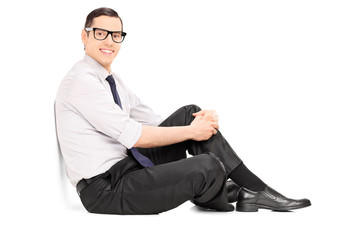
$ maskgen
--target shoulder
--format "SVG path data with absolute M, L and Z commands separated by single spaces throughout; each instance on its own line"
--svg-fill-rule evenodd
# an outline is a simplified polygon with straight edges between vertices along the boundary
M 62 81 L 60 85 L 59 89 L 64 95 L 75 94 L 79 94 L 85 91 L 85 92 L 90 90 L 94 88 L 98 89 L 102 87 L 102 83 L 97 71 L 91 65 L 84 61 L 80 61 L 75 64 L 65 76 Z
M 94 69 L 91 65 L 84 61 L 78 61 L 65 76 L 63 80 L 64 83 L 70 85 L 74 85 L 87 83 L 94 82 L 100 82 L 100 78 L 98 73 L 96 69 Z
M 67 75 L 68 76 L 75 79 L 81 79 L 81 77 L 86 76 L 92 76 L 96 78 L 98 78 L 98 74 L 96 69 L 94 68 L 88 63 L 82 60 L 82 61 L 77 62 L 72 68 Z

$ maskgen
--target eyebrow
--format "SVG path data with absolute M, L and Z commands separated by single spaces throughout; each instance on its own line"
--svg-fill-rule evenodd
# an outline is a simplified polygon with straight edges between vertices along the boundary
M 89 27 L 89 28 L 102 30 L 110 32 L 122 32 L 122 30 L 120 30 L 112 31 L 107 29 L 95 27 Z

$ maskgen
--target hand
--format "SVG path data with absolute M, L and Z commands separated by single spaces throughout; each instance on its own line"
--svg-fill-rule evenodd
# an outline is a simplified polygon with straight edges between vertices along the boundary
M 214 110 L 202 110 L 198 112 L 191 114 L 195 117 L 199 116 L 203 116 L 205 120 L 207 120 L 211 122 L 215 122 L 217 126 L 216 129 L 219 129 L 218 120 L 218 115 L 216 111 Z
M 195 117 L 195 118 L 190 125 L 191 129 L 192 136 L 191 139 L 197 141 L 201 141 L 208 140 L 211 136 L 216 134 L 219 127 L 217 123 L 218 122 L 213 122 L 206 119 L 205 120 L 205 116 L 200 115 Z

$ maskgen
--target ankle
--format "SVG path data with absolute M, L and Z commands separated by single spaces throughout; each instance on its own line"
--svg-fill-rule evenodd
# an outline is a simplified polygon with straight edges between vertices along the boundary
M 241 187 L 244 187 L 250 190 L 255 191 L 262 191 L 265 189 L 266 185 L 263 181 L 254 174 L 242 163 L 237 167 L 229 174 L 229 178 L 231 179 L 237 184 Z

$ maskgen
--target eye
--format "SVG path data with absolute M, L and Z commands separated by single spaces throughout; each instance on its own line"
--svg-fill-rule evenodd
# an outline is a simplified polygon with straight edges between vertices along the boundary
M 119 33 L 113 33 L 113 37 L 116 39 L 121 39 L 121 34 Z
M 97 29 L 95 32 L 96 37 L 100 39 L 102 39 L 106 37 L 107 33 L 106 31 Z

